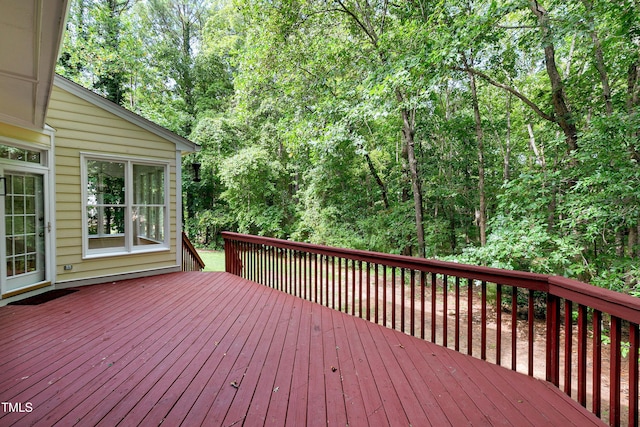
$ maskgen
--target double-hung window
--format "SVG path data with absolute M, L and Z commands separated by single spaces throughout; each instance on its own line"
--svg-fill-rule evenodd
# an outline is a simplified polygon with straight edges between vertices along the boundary
M 85 225 L 83 229 L 85 256 L 113 255 L 144 251 L 167 249 L 169 245 L 168 236 L 169 232 L 168 217 L 168 164 L 111 157 L 94 156 L 86 154 L 82 156 L 84 186 L 85 190 L 84 199 Z

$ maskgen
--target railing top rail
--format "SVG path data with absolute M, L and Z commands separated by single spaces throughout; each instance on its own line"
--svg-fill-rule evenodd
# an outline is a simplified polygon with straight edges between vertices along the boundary
M 635 297 L 621 293 L 591 285 L 575 280 L 558 276 L 549 276 L 549 292 L 561 298 L 565 298 L 576 303 L 613 315 L 636 324 L 640 324 L 640 298 Z
M 547 275 L 526 272 L 505 270 L 487 267 L 462 264 L 458 263 L 400 255 L 333 247 L 308 243 L 296 242 L 280 239 L 229 232 L 222 232 L 223 238 L 243 242 L 268 245 L 280 248 L 302 251 L 330 256 L 340 257 L 352 260 L 367 262 L 393 267 L 404 268 L 437 273 L 458 277 L 522 287 L 535 290 L 548 291 Z
M 202 269 L 206 266 L 204 262 L 191 242 L 186 234 L 187 233 L 182 232 L 182 236 L 183 248 L 186 248 L 189 253 L 197 264 L 200 269 Z
M 223 238 L 242 242 L 267 245 L 279 248 L 325 255 L 395 267 L 444 274 L 451 276 L 485 281 L 504 285 L 515 286 L 548 293 L 618 317 L 636 324 L 640 324 L 640 299 L 617 292 L 563 277 L 487 267 L 383 253 L 333 247 L 230 232 L 222 232 Z

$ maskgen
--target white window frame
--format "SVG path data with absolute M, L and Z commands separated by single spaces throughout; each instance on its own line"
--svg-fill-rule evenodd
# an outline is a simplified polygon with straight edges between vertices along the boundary
M 83 255 L 84 259 L 127 255 L 170 250 L 170 213 L 169 209 L 170 203 L 170 162 L 161 160 L 128 157 L 90 153 L 80 153 L 81 161 L 82 203 L 82 223 Z M 125 163 L 125 202 L 124 247 L 89 249 L 89 233 L 87 217 L 88 207 L 88 161 L 97 161 Z M 163 229 L 163 241 L 156 244 L 134 245 L 133 214 L 134 206 L 134 182 L 133 165 L 158 166 L 164 168 L 164 195 L 163 216 L 164 220 Z

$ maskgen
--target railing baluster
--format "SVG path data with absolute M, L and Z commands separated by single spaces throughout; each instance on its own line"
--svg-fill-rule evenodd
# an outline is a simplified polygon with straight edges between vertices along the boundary
M 366 320 L 369 321 L 371 320 L 370 316 L 371 310 L 370 308 L 371 294 L 370 269 L 370 265 L 367 261 L 366 266 Z
M 638 361 L 639 355 L 640 338 L 639 327 L 637 324 L 630 323 L 629 328 L 630 342 L 629 363 L 629 419 L 628 426 L 638 426 L 639 422 L 638 415 L 639 388 L 638 380 L 639 376 L 639 365 Z
M 288 293 L 292 295 L 294 294 L 293 287 L 294 287 L 295 279 L 295 251 L 290 249 L 288 252 L 288 261 L 289 265 L 288 270 L 289 274 L 288 281 Z
M 460 347 L 460 278 L 456 276 L 455 281 L 455 342 L 454 346 L 456 351 L 459 351 Z
M 578 401 L 582 406 L 586 407 L 587 403 L 587 335 L 587 319 L 588 315 L 586 306 L 582 305 L 578 305 L 578 344 L 577 354 L 578 360 L 578 378 L 577 395 Z
M 599 417 L 601 416 L 601 381 L 602 369 L 601 346 L 602 342 L 601 338 L 602 328 L 602 313 L 597 310 L 593 310 L 593 353 L 592 351 L 593 377 L 592 381 L 593 387 L 592 396 L 593 400 L 592 405 L 592 412 Z
M 257 249 L 257 257 L 256 264 L 257 272 L 256 270 L 257 282 L 263 284 L 264 284 L 263 277 L 263 267 L 262 269 L 263 261 L 263 246 L 259 245 Z
M 308 289 L 310 286 L 311 255 L 308 253 L 304 253 L 303 266 L 304 270 L 303 277 L 303 286 L 304 284 L 303 293 L 303 299 L 308 299 Z
M 245 258 L 246 256 L 245 264 L 244 277 L 250 280 L 251 280 L 253 266 L 252 253 L 253 246 L 250 242 L 245 245 L 245 252 L 246 250 Z
M 329 298 L 331 294 L 329 290 L 330 275 L 329 272 L 329 256 L 325 257 L 325 306 L 329 308 L 330 304 Z
M 378 274 L 379 266 L 376 262 L 376 264 L 374 264 L 374 270 L 375 302 L 375 323 L 380 323 L 379 318 L 379 276 Z
M 351 315 L 355 316 L 356 298 L 356 261 L 352 260 L 352 280 L 351 301 Z
M 274 248 L 270 247 L 267 247 L 266 251 L 267 263 L 267 269 L 268 277 L 267 281 L 268 281 L 270 287 L 274 288 L 274 268 L 275 270 L 274 264 L 275 256 L 274 252 Z
M 559 298 L 547 293 L 547 320 L 546 327 L 547 331 L 546 338 L 546 379 L 557 387 L 559 386 L 559 375 L 560 345 L 559 341 L 560 333 L 560 303 Z
M 313 260 L 314 266 L 314 282 L 313 280 L 314 286 L 314 303 L 318 303 L 319 292 L 318 288 L 319 283 L 318 262 L 318 255 L 314 254 Z
M 535 320 L 534 307 L 534 291 L 530 289 L 528 295 L 528 360 L 528 375 L 533 377 L 534 371 L 534 324 Z
M 568 396 L 572 396 L 572 364 L 573 324 L 572 318 L 573 306 L 572 302 L 568 300 L 565 300 L 565 323 L 564 327 L 565 335 L 565 348 L 564 357 L 565 361 L 564 372 L 564 391 Z
M 501 364 L 502 330 L 502 285 L 498 283 L 496 286 L 496 315 L 497 319 L 496 332 L 496 364 L 500 366 Z
M 467 335 L 467 354 L 472 356 L 473 352 L 473 279 L 467 279 Z
M 486 361 L 487 337 L 487 285 L 486 281 L 482 281 L 481 286 L 481 359 Z
M 436 290 L 437 286 L 437 277 L 436 273 L 432 273 L 431 276 L 431 342 L 436 343 L 436 327 L 437 323 L 436 318 L 436 306 L 437 294 Z
M 443 330 L 442 345 L 447 348 L 448 344 L 448 275 L 444 274 L 443 277 L 443 304 L 442 302 L 443 308 Z
M 358 302 L 359 317 L 363 319 L 363 271 L 362 267 L 363 265 L 362 261 L 358 261 L 358 281 L 359 279 L 358 288 L 358 292 L 359 292 L 358 296 L 359 304 Z
M 392 267 L 392 320 L 392 328 L 397 330 L 396 319 L 396 267 Z
M 335 279 L 336 279 L 335 257 L 331 255 L 331 268 L 332 272 L 331 285 L 331 305 L 332 309 L 335 309 L 336 295 Z
M 412 269 L 410 272 L 410 287 L 411 285 L 410 292 L 410 334 L 415 337 L 415 270 Z
M 304 271 L 307 270 L 303 267 L 305 263 L 303 259 L 304 255 L 304 253 L 300 251 L 298 254 L 298 292 L 296 296 L 301 297 L 302 299 L 303 295 L 303 291 L 302 293 L 304 278 Z
M 610 415 L 609 422 L 611 426 L 619 426 L 620 422 L 621 398 L 620 400 L 621 382 L 620 376 L 621 372 L 621 323 L 619 317 L 611 316 L 610 323 L 610 382 L 609 386 L 610 388 L 609 411 Z
M 338 263 L 337 274 L 339 275 L 338 278 L 338 290 L 337 294 L 338 298 L 338 310 L 342 312 L 342 276 L 343 278 L 342 269 L 342 258 L 338 257 L 337 259 Z
M 387 286 L 387 269 L 386 265 L 382 266 L 383 288 L 383 315 L 382 313 L 383 319 L 383 324 L 386 328 L 388 324 L 387 317 L 387 291 L 388 293 Z
M 511 316 L 512 326 L 511 331 L 512 335 L 511 348 L 511 369 L 515 371 L 517 368 L 517 341 L 518 333 L 517 329 L 518 323 L 518 289 L 516 286 L 512 286 L 511 291 L 512 304 L 511 309 L 512 311 Z
M 400 296 L 401 302 L 401 332 L 405 332 L 405 268 L 401 268 L 401 273 L 400 288 L 401 292 Z
M 420 292 L 421 296 L 421 339 L 425 339 L 426 317 L 425 295 L 426 291 L 426 275 L 427 275 L 425 271 L 420 272 L 421 279 L 420 277 L 421 288 Z

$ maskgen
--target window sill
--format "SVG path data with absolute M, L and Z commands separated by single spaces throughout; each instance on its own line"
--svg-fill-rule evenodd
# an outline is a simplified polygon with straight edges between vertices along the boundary
M 170 247 L 166 246 L 155 246 L 153 247 L 146 246 L 140 249 L 135 249 L 131 251 L 113 251 L 89 253 L 85 253 L 83 256 L 83 260 L 97 259 L 104 258 L 127 256 L 141 255 L 153 253 L 166 252 L 170 252 Z

